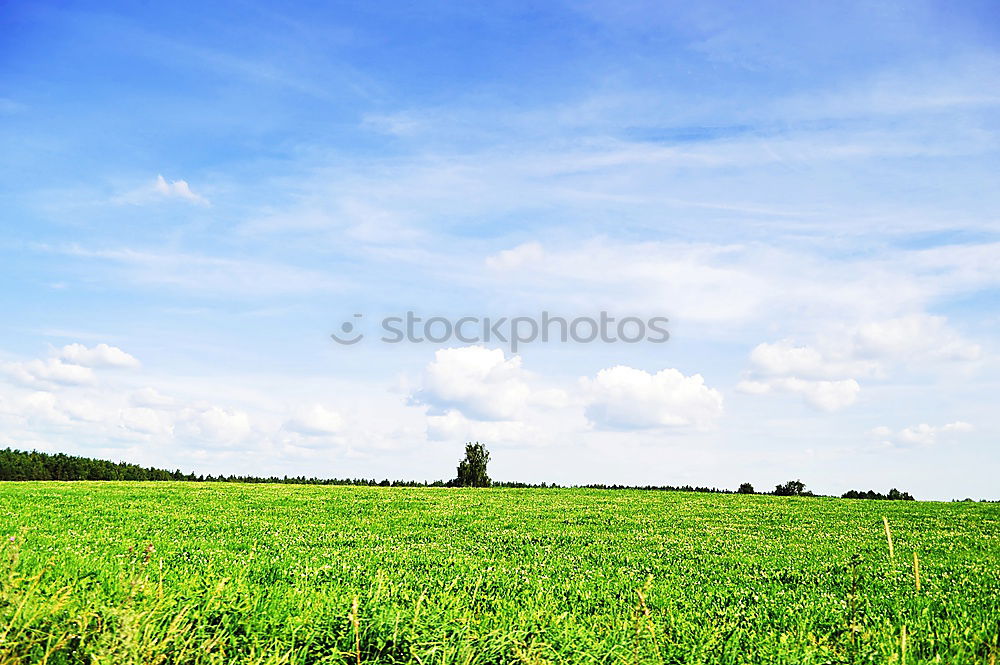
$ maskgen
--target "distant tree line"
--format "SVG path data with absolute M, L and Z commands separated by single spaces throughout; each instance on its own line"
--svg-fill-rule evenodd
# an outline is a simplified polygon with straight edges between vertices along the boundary
M 27 452 L 8 448 L 0 450 L 0 481 L 21 481 L 46 480 L 65 481 L 89 480 L 225 482 L 384 486 L 406 486 L 447 485 L 443 480 L 430 483 L 365 479 L 326 479 L 302 476 L 264 477 L 241 475 L 216 476 L 184 473 L 179 470 L 171 471 L 121 462 L 116 463 L 108 461 L 60 453 L 52 454 L 35 451 Z
M 887 494 L 882 494 L 871 490 L 865 491 L 851 490 L 843 494 L 840 498 L 851 499 L 893 500 L 902 500 L 911 501 L 915 498 L 907 492 L 902 492 L 895 488 L 891 488 Z
M 850 499 L 893 500 L 914 500 L 913 496 L 906 492 L 902 492 L 893 487 L 887 494 L 878 493 L 872 490 L 865 491 L 851 490 L 841 495 L 841 498 Z M 798 480 L 793 480 L 777 486 L 772 494 L 776 496 L 817 496 L 804 488 L 805 484 Z M 752 494 L 752 486 L 750 488 Z
M 178 471 L 173 473 L 152 467 L 148 468 L 122 462 L 118 463 L 62 454 L 49 454 L 35 451 L 25 452 L 8 448 L 0 450 L 0 480 L 155 480 L 162 481 L 187 479 Z
M 663 485 L 625 485 L 615 484 L 611 485 L 601 484 L 587 484 L 579 487 L 590 489 L 613 490 L 637 490 L 660 491 L 683 492 L 710 493 L 731 494 L 736 493 L 732 490 L 712 487 L 685 485 L 681 486 Z
M 772 494 L 776 496 L 816 496 L 811 492 L 805 490 L 805 484 L 799 480 L 793 480 L 777 486 Z
M 425 481 L 351 478 L 326 478 L 299 476 L 199 475 L 136 465 L 123 462 L 114 462 L 60 453 L 52 454 L 35 451 L 28 452 L 7 448 L 0 450 L 0 481 L 66 481 L 89 480 L 141 481 L 233 482 L 238 483 L 389 487 L 450 487 L 561 488 L 557 483 L 531 483 L 491 480 L 486 469 L 490 456 L 484 445 L 478 442 L 466 444 L 466 456 L 458 465 L 456 479 Z M 751 483 L 742 483 L 736 491 L 714 487 L 685 485 L 680 486 L 662 485 L 588 484 L 576 487 L 601 490 L 638 490 L 730 494 L 756 494 Z M 912 495 L 893 488 L 886 494 L 869 491 L 850 490 L 841 496 L 848 499 L 913 500 Z M 771 495 L 815 497 L 799 479 L 776 486 Z
M 879 493 L 872 490 L 865 491 L 851 490 L 841 495 L 841 498 L 850 499 L 893 500 L 914 500 L 914 497 L 907 492 L 902 492 L 895 488 L 893 488 L 886 494 Z M 799 480 L 793 480 L 777 486 L 772 494 L 776 496 L 817 496 L 804 488 L 806 486 Z

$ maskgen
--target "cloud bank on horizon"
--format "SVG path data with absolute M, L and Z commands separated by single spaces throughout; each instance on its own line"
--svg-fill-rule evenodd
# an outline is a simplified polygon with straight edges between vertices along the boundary
M 490 443 L 497 478 L 576 483 L 771 485 L 799 476 L 817 491 L 899 487 L 923 498 L 996 497 L 1000 319 L 1000 24 L 990 2 L 700 4 L 686 7 L 647 3 L 409 5 L 346 3 L 288 8 L 275 3 L 139 6 L 115 3 L 42 3 L 5 7 L 6 41 L 0 49 L 1 227 L 0 445 L 93 455 L 202 472 L 437 478 L 448 476 L 465 439 Z M 670 338 L 665 344 L 532 342 L 518 348 L 487 342 L 333 344 L 329 333 L 407 310 L 440 317 L 592 316 L 603 310 L 620 317 L 668 317 Z

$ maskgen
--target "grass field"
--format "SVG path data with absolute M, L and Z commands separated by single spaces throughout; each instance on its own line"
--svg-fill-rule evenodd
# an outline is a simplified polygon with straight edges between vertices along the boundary
M 585 663 L 994 663 L 1000 656 L 1000 507 L 995 504 L 861 501 L 633 491 L 372 488 L 174 483 L 77 483 L 0 483 L 0 663 Z M 883 518 L 887 518 L 894 544 L 891 558 Z

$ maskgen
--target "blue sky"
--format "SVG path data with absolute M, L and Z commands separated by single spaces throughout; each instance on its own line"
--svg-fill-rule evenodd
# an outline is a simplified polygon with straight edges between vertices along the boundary
M 169 3 L 14 3 L 0 9 L 0 280 L 0 439 L 16 447 L 66 451 L 208 472 L 447 478 L 465 439 L 485 440 L 494 452 L 494 477 L 538 481 L 770 486 L 796 476 L 822 493 L 897 486 L 924 498 L 996 497 L 1000 318 L 1000 142 L 1000 19 L 993 3 L 698 3 L 354 3 Z M 618 316 L 670 317 L 668 344 L 529 344 L 514 353 L 504 345 L 380 344 L 374 338 L 379 318 L 412 310 L 427 316 L 595 315 L 603 309 Z M 360 312 L 365 342 L 340 348 L 327 335 Z

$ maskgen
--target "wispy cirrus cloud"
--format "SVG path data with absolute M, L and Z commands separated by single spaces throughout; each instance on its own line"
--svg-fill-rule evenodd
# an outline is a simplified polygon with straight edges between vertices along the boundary
M 104 272 L 104 280 L 115 283 L 173 287 L 187 292 L 218 296 L 235 295 L 271 296 L 279 294 L 333 292 L 345 289 L 346 282 L 326 271 L 308 269 L 286 263 L 184 252 L 173 252 L 126 248 L 94 249 L 77 246 L 46 246 L 43 251 L 69 256 L 98 265 Z

